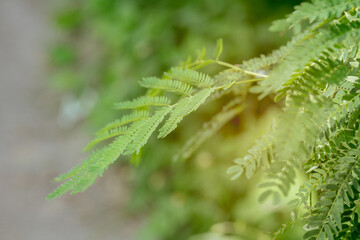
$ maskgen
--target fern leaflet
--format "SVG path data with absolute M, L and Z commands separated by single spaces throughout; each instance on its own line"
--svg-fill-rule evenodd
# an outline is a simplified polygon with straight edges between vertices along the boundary
M 154 96 L 156 97 L 148 96 L 141 96 L 131 101 L 127 101 L 118 103 L 115 103 L 115 109 L 135 109 L 150 106 L 169 106 L 171 103 L 170 99 L 166 97 L 162 96 Z
M 174 108 L 169 118 L 161 128 L 160 127 L 158 138 L 162 138 L 166 136 L 176 128 L 178 123 L 187 115 L 196 110 L 210 95 L 214 90 L 213 88 L 207 88 L 209 89 L 204 89 L 195 94 L 195 95 L 181 99 Z
M 183 68 L 179 67 L 172 67 L 170 71 L 165 73 L 165 77 L 172 79 L 175 79 L 191 85 L 194 85 L 201 88 L 206 87 L 210 87 L 214 85 L 214 80 L 208 75 L 192 69 Z
M 118 127 L 112 128 L 109 130 L 99 135 L 86 146 L 84 150 L 87 151 L 91 149 L 93 147 L 100 142 L 104 141 L 111 138 L 121 135 L 126 133 L 127 129 L 127 127 L 125 126 L 120 126 Z
M 126 115 L 125 115 L 119 119 L 115 120 L 112 122 L 108 124 L 97 132 L 96 135 L 98 136 L 112 129 L 137 121 L 147 118 L 149 115 L 150 114 L 149 111 L 139 110 L 141 111 L 136 111 L 130 114 Z
M 156 111 L 154 115 L 145 121 L 144 125 L 142 127 L 136 134 L 132 143 L 128 146 L 127 151 L 125 154 L 130 154 L 134 152 L 139 153 L 140 150 L 142 146 L 144 146 L 151 135 L 169 112 L 172 109 L 169 107 L 165 107 Z
M 147 78 L 142 78 L 144 79 L 138 83 L 142 86 L 142 87 L 155 89 L 159 89 L 180 94 L 181 95 L 185 95 L 189 96 L 191 95 L 193 90 L 191 86 L 185 83 L 175 80 L 160 79 L 156 77 L 149 77 Z

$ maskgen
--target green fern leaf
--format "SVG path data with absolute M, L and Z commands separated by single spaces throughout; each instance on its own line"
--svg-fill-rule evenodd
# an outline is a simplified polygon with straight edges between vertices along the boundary
M 143 78 L 139 83 L 142 87 L 155 89 L 159 89 L 171 92 L 177 93 L 177 94 L 190 96 L 191 95 L 193 90 L 191 86 L 185 83 L 176 80 L 160 79 L 156 77 L 149 77 L 147 78 Z
M 285 19 L 278 20 L 274 22 L 270 28 L 270 30 L 275 31 L 283 31 L 289 29 L 287 28 L 293 29 L 295 33 L 299 33 L 302 29 L 302 25 L 306 20 L 310 23 L 314 23 L 319 22 L 341 16 L 343 12 L 349 10 L 354 6 L 360 5 L 360 0 L 333 0 L 329 1 L 319 0 L 313 0 L 312 3 L 305 2 L 300 5 L 295 7 L 295 11 L 291 14 Z
M 90 156 L 79 165 L 69 171 L 69 173 L 61 175 L 55 180 L 59 181 L 69 179 L 60 186 L 53 192 L 47 196 L 47 199 L 52 199 L 60 196 L 64 194 L 69 191 L 73 194 L 79 192 L 86 190 L 89 186 L 93 184 L 97 178 L 97 177 L 102 176 L 103 173 L 108 167 L 111 164 L 123 153 L 125 149 L 134 139 L 136 134 L 142 127 L 147 120 L 143 120 L 132 123 L 127 132 L 123 135 L 117 137 L 112 143 L 105 147 L 99 150 L 95 150 Z
M 170 112 L 171 108 L 169 107 L 165 107 L 156 111 L 154 115 L 145 121 L 144 125 L 142 127 L 136 134 L 132 143 L 129 145 L 125 154 L 130 154 L 134 152 L 139 153 L 140 149 L 145 145 L 152 133 L 156 130 L 157 126 L 161 123 L 165 116 Z
M 273 146 L 274 139 L 272 133 L 270 132 L 263 136 L 263 137 L 256 141 L 256 144 L 252 148 L 248 150 L 248 154 L 242 158 L 238 158 L 234 160 L 235 165 L 231 167 L 227 170 L 227 173 L 232 175 L 232 180 L 234 180 L 241 176 L 245 171 L 247 178 L 251 178 L 258 168 L 263 168 L 267 167 L 272 158 L 272 154 L 271 154 Z
M 68 172 L 60 175 L 54 179 L 57 183 L 58 182 L 64 181 L 74 176 L 75 175 L 81 170 L 82 164 L 79 164 L 74 167 Z
M 165 77 L 172 79 L 175 79 L 182 82 L 199 87 L 199 88 L 210 87 L 214 85 L 214 80 L 208 75 L 192 69 L 177 67 L 173 67 L 170 71 L 165 73 Z
M 160 129 L 160 134 L 159 132 L 158 138 L 162 138 L 166 136 L 176 128 L 178 123 L 187 115 L 196 110 L 210 95 L 214 90 L 213 88 L 207 88 L 209 89 L 204 89 L 200 91 L 194 95 L 189 97 L 182 98 L 174 107 L 169 118 Z
M 304 69 L 306 65 L 311 63 L 314 59 L 318 59 L 323 56 L 331 55 L 337 45 L 341 45 L 348 41 L 355 42 L 360 41 L 360 22 L 355 22 L 351 23 L 344 21 L 346 22 L 340 23 L 332 24 L 329 29 L 324 30 L 308 39 L 301 39 L 298 44 L 294 45 L 289 51 L 283 63 L 274 68 L 266 81 L 260 82 L 260 86 L 253 88 L 253 92 L 257 93 L 261 93 L 261 98 L 266 96 L 271 93 L 278 91 L 286 81 L 286 80 L 291 78 L 291 75 L 295 73 L 299 69 Z
M 170 106 L 171 102 L 167 97 L 161 96 L 157 96 L 153 97 L 149 96 L 141 96 L 131 101 L 127 101 L 118 103 L 114 103 L 115 109 L 133 109 L 145 107 L 150 106 Z
M 137 121 L 148 118 L 150 113 L 148 112 L 150 111 L 139 110 L 141 111 L 136 111 L 130 114 L 126 115 L 125 115 L 119 119 L 116 120 L 108 124 L 97 132 L 96 135 L 98 136 L 112 129 Z
M 112 128 L 109 130 L 99 135 L 86 146 L 84 150 L 87 151 L 91 149 L 93 147 L 100 142 L 104 141 L 111 138 L 121 135 L 126 133 L 127 129 L 127 127 L 125 126 L 120 126 L 118 127 Z

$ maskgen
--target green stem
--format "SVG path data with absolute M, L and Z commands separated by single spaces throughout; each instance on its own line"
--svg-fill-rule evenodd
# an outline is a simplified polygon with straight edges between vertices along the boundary
M 257 79 L 249 79 L 242 81 L 234 82 L 229 86 L 227 87 L 229 88 L 235 85 L 246 83 L 256 82 L 264 80 L 266 78 L 259 79 L 255 78 Z M 225 85 L 221 85 L 223 86 L 216 87 L 215 90 L 221 89 L 225 87 Z
M 200 60 L 187 65 L 187 67 L 195 69 L 198 69 L 209 64 L 216 63 L 216 64 L 224 66 L 244 73 L 250 75 L 256 76 L 257 77 L 266 78 L 269 76 L 267 75 L 266 75 L 250 71 L 242 69 L 242 68 L 236 66 L 222 61 L 209 59 L 210 60 Z
M 249 71 L 243 69 L 231 64 L 217 60 L 214 61 L 214 62 L 220 65 L 228 67 L 241 72 L 251 75 L 259 77 L 266 78 L 268 77 L 268 75 L 264 75 L 262 74 Z

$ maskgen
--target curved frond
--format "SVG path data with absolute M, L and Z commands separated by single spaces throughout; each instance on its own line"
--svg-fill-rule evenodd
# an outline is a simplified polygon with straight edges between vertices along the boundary
M 52 199 L 60 196 L 70 191 L 71 194 L 84 191 L 91 185 L 94 183 L 98 176 L 102 176 L 103 172 L 107 169 L 109 165 L 113 163 L 124 151 L 128 144 L 132 142 L 135 136 L 138 131 L 144 124 L 146 120 L 140 120 L 142 121 L 135 122 L 130 126 L 126 134 L 119 136 L 110 144 L 102 149 L 93 151 L 87 159 L 82 162 L 82 163 L 71 170 L 66 174 L 61 175 L 56 179 L 59 181 L 68 180 L 57 188 L 57 189 L 47 196 L 47 199 Z

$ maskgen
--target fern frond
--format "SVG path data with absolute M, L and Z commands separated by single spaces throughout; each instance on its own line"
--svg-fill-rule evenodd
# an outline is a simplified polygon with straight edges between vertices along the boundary
M 322 131 L 324 123 L 332 114 L 333 107 L 327 98 L 323 96 L 323 90 L 327 85 L 335 86 L 342 82 L 349 71 L 348 67 L 340 62 L 335 62 L 330 59 L 323 58 L 310 64 L 300 72 L 295 74 L 287 82 L 280 91 L 280 96 L 288 95 L 287 101 L 287 106 L 284 110 L 279 123 L 280 128 L 276 129 L 273 134 L 274 142 L 273 152 L 275 153 L 268 172 L 269 183 L 263 183 L 269 187 L 278 187 L 285 196 L 288 193 L 293 182 L 294 184 L 295 173 L 294 169 L 298 167 L 299 163 L 305 161 L 316 142 L 317 138 Z M 267 190 L 266 193 L 273 194 L 275 190 Z M 241 167 L 235 166 L 239 171 L 244 171 Z M 257 169 L 255 165 L 250 165 L 253 169 Z
M 155 77 L 147 77 L 149 78 L 144 78 L 139 82 L 140 86 L 147 88 L 155 89 L 159 89 L 171 92 L 177 93 L 177 94 L 190 96 L 191 95 L 193 90 L 191 86 L 188 84 L 175 80 L 162 79 Z
M 337 85 L 344 80 L 347 74 L 350 70 L 347 65 L 339 61 L 333 61 L 332 59 L 321 57 L 320 59 L 309 64 L 300 72 L 294 73 L 290 79 L 283 84 L 281 89 L 278 92 L 278 96 L 282 96 L 289 95 L 295 101 L 292 103 L 299 107 L 301 107 L 304 103 L 304 98 L 308 98 L 310 94 L 313 95 L 319 95 L 328 87 L 332 85 Z
M 273 144 L 274 157 L 272 162 L 268 171 L 268 177 L 281 191 L 285 195 L 287 195 L 290 189 L 292 183 L 294 183 L 295 173 L 293 169 L 299 168 L 299 164 L 305 162 L 314 146 L 318 144 L 317 140 L 326 126 L 326 122 L 333 114 L 334 108 L 326 98 L 309 95 L 306 97 L 300 97 L 301 101 L 289 101 L 290 106 L 296 106 L 299 104 L 297 108 L 285 109 L 285 111 L 282 115 L 279 124 L 282 127 L 275 130 L 273 135 L 275 140 Z
M 94 139 L 86 146 L 84 150 L 87 151 L 94 147 L 97 144 L 101 142 L 109 139 L 126 133 L 127 129 L 127 127 L 125 126 L 118 126 L 120 127 L 111 128 L 111 129 L 106 131 L 99 135 Z
M 112 122 L 108 124 L 97 132 L 96 135 L 98 136 L 112 129 L 137 121 L 148 118 L 150 113 L 148 112 L 150 111 L 143 110 L 139 110 L 124 116 L 119 119 L 115 120 Z
M 251 178 L 258 168 L 264 168 L 268 167 L 273 157 L 272 151 L 273 143 L 274 139 L 272 133 L 269 132 L 263 136 L 263 137 L 256 141 L 256 144 L 252 148 L 248 150 L 248 154 L 242 158 L 238 158 L 234 160 L 235 165 L 229 168 L 227 171 L 228 174 L 232 175 L 232 180 L 239 178 L 244 172 L 247 178 Z
M 187 115 L 196 110 L 210 95 L 214 90 L 213 88 L 208 88 L 200 91 L 192 96 L 186 97 L 181 99 L 174 107 L 169 118 L 160 129 L 160 134 L 159 132 L 158 138 L 162 138 L 166 136 L 170 133 L 176 128 L 178 123 Z
M 82 164 L 78 164 L 66 173 L 62 174 L 58 176 L 54 179 L 57 183 L 58 182 L 64 181 L 72 177 L 78 173 L 76 172 L 79 172 L 81 170 Z
M 89 157 L 80 164 L 75 167 L 67 173 L 63 174 L 56 178 L 56 181 L 62 181 L 68 179 L 70 180 L 68 180 L 47 196 L 47 199 L 52 199 L 60 196 L 64 194 L 69 191 L 75 191 L 76 188 L 77 190 L 80 182 L 82 187 L 84 185 L 94 181 L 93 176 L 89 176 L 86 172 L 87 170 L 92 164 L 97 159 L 99 159 L 105 150 L 104 149 L 100 150 L 97 150 L 92 153 Z
M 331 239 L 334 235 L 336 236 L 342 229 L 342 222 L 344 222 L 342 215 L 344 212 L 344 203 L 350 208 L 353 201 L 359 199 L 358 191 L 356 197 L 353 190 L 357 191 L 351 183 L 351 179 L 356 179 L 356 181 L 360 181 L 360 175 L 356 175 L 360 172 L 360 151 L 355 152 L 350 150 L 348 154 L 342 157 L 337 160 L 337 170 L 333 177 L 326 184 L 322 185 L 323 192 L 321 195 L 320 201 L 315 205 L 315 208 L 312 212 L 312 216 L 308 218 L 308 225 L 311 229 L 304 235 L 304 239 L 316 238 L 317 239 L 322 239 L 326 236 Z
M 246 69 L 250 71 L 255 71 L 260 70 L 267 69 L 276 64 L 278 64 L 281 59 L 285 58 L 289 51 L 293 46 L 296 42 L 297 38 L 292 39 L 294 40 L 289 41 L 286 45 L 281 47 L 278 49 L 273 51 L 271 54 L 267 55 L 262 55 L 259 57 L 253 58 L 249 60 L 244 61 L 240 66 L 242 69 Z
M 103 173 L 108 167 L 111 164 L 123 153 L 125 149 L 134 139 L 137 133 L 142 127 L 147 120 L 142 120 L 132 123 L 131 125 L 126 133 L 126 134 L 119 136 L 110 144 L 102 149 L 93 151 L 87 159 L 82 162 L 82 163 L 71 170 L 66 174 L 61 175 L 56 179 L 60 181 L 68 179 L 67 181 L 60 186 L 53 192 L 47 196 L 47 199 L 52 199 L 60 196 L 70 191 L 71 195 L 72 194 L 86 190 L 90 185 L 94 183 L 98 176 L 102 176 Z
M 126 101 L 114 104 L 115 109 L 135 109 L 150 106 L 170 106 L 171 102 L 172 101 L 168 98 L 163 96 L 154 96 L 156 97 L 148 96 L 142 96 L 130 101 Z
M 345 22 L 341 23 L 334 23 L 327 29 L 319 31 L 316 35 L 309 39 L 302 40 L 301 44 L 296 45 L 290 50 L 283 63 L 272 70 L 266 81 L 262 81 L 259 86 L 253 89 L 253 92 L 261 93 L 261 98 L 271 93 L 278 91 L 286 81 L 288 79 L 290 79 L 292 74 L 296 72 L 297 69 L 303 69 L 306 65 L 311 63 L 314 60 L 318 59 L 323 56 L 331 55 L 332 49 L 336 49 L 337 46 L 349 41 L 356 42 L 360 41 L 360 22 Z
M 196 110 L 214 90 L 213 88 L 208 88 L 200 91 L 192 96 L 181 98 L 179 102 L 171 106 L 168 98 L 161 96 L 152 97 L 148 96 L 144 96 L 131 101 L 123 102 L 116 105 L 117 109 L 130 109 L 151 106 L 158 107 L 155 111 L 153 115 L 149 117 L 149 111 L 138 111 L 125 116 L 119 120 L 108 125 L 100 131 L 101 133 L 89 144 L 89 148 L 101 141 L 114 137 L 116 137 L 113 142 L 101 149 L 93 152 L 87 159 L 67 173 L 59 176 L 56 180 L 59 181 L 67 180 L 52 193 L 48 195 L 48 199 L 56 198 L 70 191 L 71 194 L 83 191 L 89 187 L 108 167 L 111 164 L 121 155 L 127 155 L 135 152 L 138 154 L 142 147 L 145 145 L 149 138 L 169 112 L 178 116 L 175 125 L 171 117 L 165 123 L 163 127 L 171 125 L 174 129 L 179 121 L 185 116 Z M 123 126 L 131 123 L 130 127 Z M 180 104 L 183 102 L 187 103 L 184 105 Z
M 354 6 L 360 5 L 360 0 L 333 0 L 329 1 L 319 0 L 313 0 L 312 3 L 305 2 L 300 5 L 295 7 L 295 11 L 291 14 L 285 19 L 278 20 L 274 21 L 269 30 L 276 31 L 283 31 L 289 29 L 293 29 L 296 34 L 302 31 L 302 24 L 306 21 L 311 24 L 322 21 L 340 17 L 344 12 L 350 10 Z
M 142 146 L 144 146 L 151 135 L 156 129 L 157 127 L 162 121 L 169 112 L 170 112 L 171 108 L 169 107 L 165 107 L 156 111 L 154 115 L 145 121 L 143 126 L 142 127 L 136 134 L 133 141 L 128 147 L 125 154 L 130 154 L 134 152 L 139 153 L 140 150 Z
M 206 74 L 192 69 L 186 68 L 177 67 L 173 67 L 170 71 L 165 73 L 164 76 L 168 78 L 173 79 L 192 85 L 196 86 L 200 88 L 208 87 L 212 87 L 214 85 L 214 81 L 210 76 Z
M 354 200 L 355 199 L 351 199 L 351 205 L 349 206 L 345 205 L 344 208 L 344 212 L 342 215 L 342 219 L 346 220 L 342 223 L 342 229 L 339 233 L 338 235 L 338 239 L 355 239 L 359 238 L 360 234 L 360 229 L 359 214 L 357 210 L 357 205 Z M 356 189 L 356 194 L 359 194 L 360 189 L 355 187 Z
M 322 142 L 317 144 L 315 151 L 304 167 L 309 168 L 310 178 L 302 187 L 297 195 L 301 198 L 301 202 L 309 209 L 311 215 L 307 218 L 309 230 L 304 237 L 306 239 L 311 238 L 322 239 L 326 237 L 340 236 L 354 231 L 347 223 L 350 219 L 344 209 L 347 207 L 354 208 L 354 203 L 359 197 L 360 166 L 359 133 L 360 102 L 357 95 L 352 101 L 347 103 L 342 107 L 346 111 L 338 110 L 329 123 Z M 316 190 L 321 192 L 320 201 L 314 206 L 307 202 L 311 193 Z M 358 221 L 353 225 L 358 226 Z

